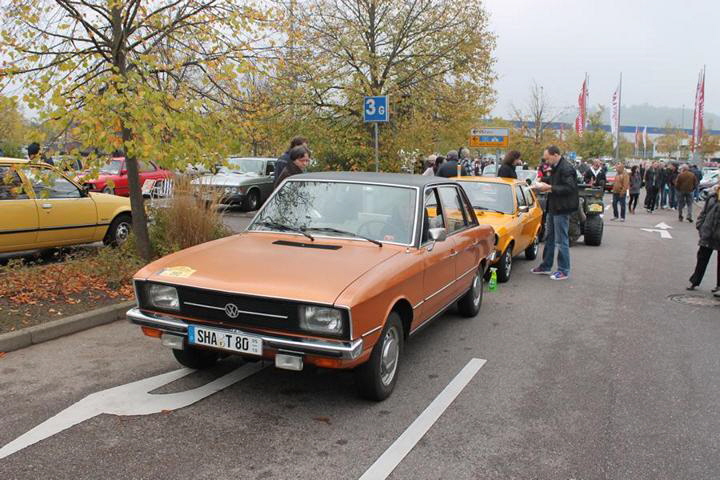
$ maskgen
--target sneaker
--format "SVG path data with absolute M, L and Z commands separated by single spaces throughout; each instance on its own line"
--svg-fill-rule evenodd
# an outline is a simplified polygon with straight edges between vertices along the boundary
M 530 270 L 531 273 L 541 275 L 550 275 L 553 273 L 549 270 L 543 270 L 538 266 L 539 267 L 535 267 Z
M 615 217 L 611 219 L 609 220 L 611 221 L 618 221 L 618 219 L 619 218 Z
M 569 276 L 559 271 L 552 273 L 550 277 L 551 280 L 566 280 L 570 277 Z
M 621 222 L 625 222 L 625 218 L 621 218 L 620 221 Z
M 692 218 L 688 218 L 687 221 L 691 223 L 693 222 L 693 219 Z
M 683 217 L 681 216 L 679 216 L 678 219 L 681 223 L 683 221 Z

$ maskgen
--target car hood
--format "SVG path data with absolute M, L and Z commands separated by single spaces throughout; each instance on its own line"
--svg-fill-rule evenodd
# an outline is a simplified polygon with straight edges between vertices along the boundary
M 197 185 L 212 185 L 235 186 L 246 184 L 253 180 L 260 178 L 260 176 L 256 173 L 250 173 L 240 174 L 224 173 L 220 173 L 213 175 L 207 175 L 192 181 L 192 184 Z
M 505 226 L 511 222 L 514 217 L 513 215 L 493 212 L 482 210 L 475 210 L 476 215 L 479 223 L 489 225 L 493 227 L 495 231 L 499 233 L 502 228 L 503 230 Z
M 320 238 L 316 236 L 314 243 L 302 236 L 280 234 L 272 232 L 247 232 L 241 234 L 210 242 L 169 255 L 144 267 L 134 278 L 139 279 L 233 293 L 275 297 L 327 304 L 333 304 L 343 290 L 363 274 L 406 248 L 395 245 L 380 246 L 364 241 Z M 291 242 L 296 245 L 278 244 L 278 242 Z M 329 246 L 326 248 L 313 248 L 308 246 Z

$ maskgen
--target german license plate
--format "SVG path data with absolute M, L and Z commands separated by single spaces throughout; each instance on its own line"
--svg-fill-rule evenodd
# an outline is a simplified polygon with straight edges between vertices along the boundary
M 230 331 L 194 325 L 188 326 L 188 343 L 194 345 L 200 345 L 240 353 L 244 353 L 254 355 L 262 355 L 262 338 L 251 335 L 240 334 Z

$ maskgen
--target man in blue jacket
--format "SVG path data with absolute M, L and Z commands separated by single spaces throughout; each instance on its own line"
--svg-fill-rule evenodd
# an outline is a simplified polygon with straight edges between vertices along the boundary
M 550 275 L 551 280 L 566 280 L 570 273 L 569 230 L 569 216 L 578 209 L 579 199 L 577 180 L 577 174 L 574 167 L 562 156 L 558 147 L 553 145 L 546 148 L 542 157 L 552 168 L 550 183 L 539 183 L 536 187 L 539 191 L 548 193 L 547 202 L 546 235 L 542 261 L 540 265 L 532 269 L 530 273 Z M 558 250 L 557 271 L 552 272 L 556 249 Z

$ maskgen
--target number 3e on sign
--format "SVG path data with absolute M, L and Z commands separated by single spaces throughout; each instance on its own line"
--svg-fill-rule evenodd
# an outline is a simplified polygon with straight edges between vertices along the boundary
M 363 118 L 364 122 L 389 122 L 388 105 L 388 96 L 366 96 L 364 99 Z

